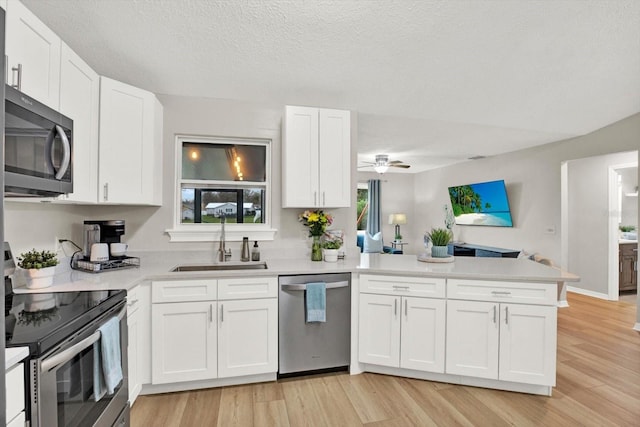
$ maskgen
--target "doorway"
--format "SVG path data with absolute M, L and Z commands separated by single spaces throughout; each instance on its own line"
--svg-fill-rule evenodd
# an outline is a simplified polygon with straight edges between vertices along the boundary
M 581 276 L 581 282 L 574 284 L 569 290 L 603 299 L 619 300 L 618 286 L 620 274 L 618 253 L 621 221 L 631 223 L 637 227 L 638 223 L 637 199 L 628 202 L 636 208 L 622 220 L 621 193 L 618 176 L 624 171 L 626 176 L 634 176 L 637 184 L 637 166 L 638 152 L 630 152 L 610 154 L 563 162 L 561 172 L 561 262 L 563 268 Z M 634 167 L 635 175 L 631 171 Z

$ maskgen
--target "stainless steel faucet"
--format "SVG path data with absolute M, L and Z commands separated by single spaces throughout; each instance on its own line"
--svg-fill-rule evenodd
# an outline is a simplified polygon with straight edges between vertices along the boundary
M 231 256 L 231 249 L 226 250 L 225 246 L 226 242 L 225 231 L 225 215 L 220 215 L 221 232 L 220 237 L 219 248 L 217 252 L 217 258 L 218 262 L 224 262 L 230 260 Z

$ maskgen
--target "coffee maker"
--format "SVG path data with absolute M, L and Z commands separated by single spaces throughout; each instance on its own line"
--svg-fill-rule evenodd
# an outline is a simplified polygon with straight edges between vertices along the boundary
M 121 243 L 121 237 L 125 231 L 125 220 L 84 220 L 84 240 L 83 255 L 86 260 L 90 260 L 91 248 L 94 243 L 105 243 L 109 246 L 110 243 Z

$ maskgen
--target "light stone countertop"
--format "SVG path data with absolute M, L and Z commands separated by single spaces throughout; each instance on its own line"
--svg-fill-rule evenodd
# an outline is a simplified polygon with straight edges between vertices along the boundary
M 336 263 L 322 262 L 312 262 L 307 258 L 285 259 L 265 259 L 268 269 L 194 272 L 170 272 L 176 265 L 212 264 L 211 254 L 200 251 L 144 252 L 130 254 L 140 258 L 140 267 L 108 271 L 95 274 L 72 270 L 60 264 L 52 286 L 47 288 L 36 290 L 27 289 L 19 275 L 14 282 L 14 293 L 21 293 L 92 290 L 130 289 L 146 280 L 180 280 L 184 279 L 287 275 L 296 274 L 318 274 L 342 272 L 405 275 L 432 277 L 512 281 L 547 282 L 575 282 L 581 280 L 578 276 L 525 259 L 457 257 L 453 263 L 428 263 L 418 261 L 416 255 L 364 254 L 348 255 L 345 259 Z M 233 261 L 228 264 L 245 264 Z
M 28 347 L 16 347 L 12 348 L 5 348 L 5 371 L 12 367 L 21 361 L 29 355 Z

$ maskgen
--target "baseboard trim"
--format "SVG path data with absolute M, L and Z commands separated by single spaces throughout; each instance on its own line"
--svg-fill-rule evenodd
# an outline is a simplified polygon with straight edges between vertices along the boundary
M 608 296 L 608 294 L 604 293 L 596 292 L 570 286 L 567 289 L 568 292 L 572 292 L 592 297 L 605 300 L 610 300 Z

